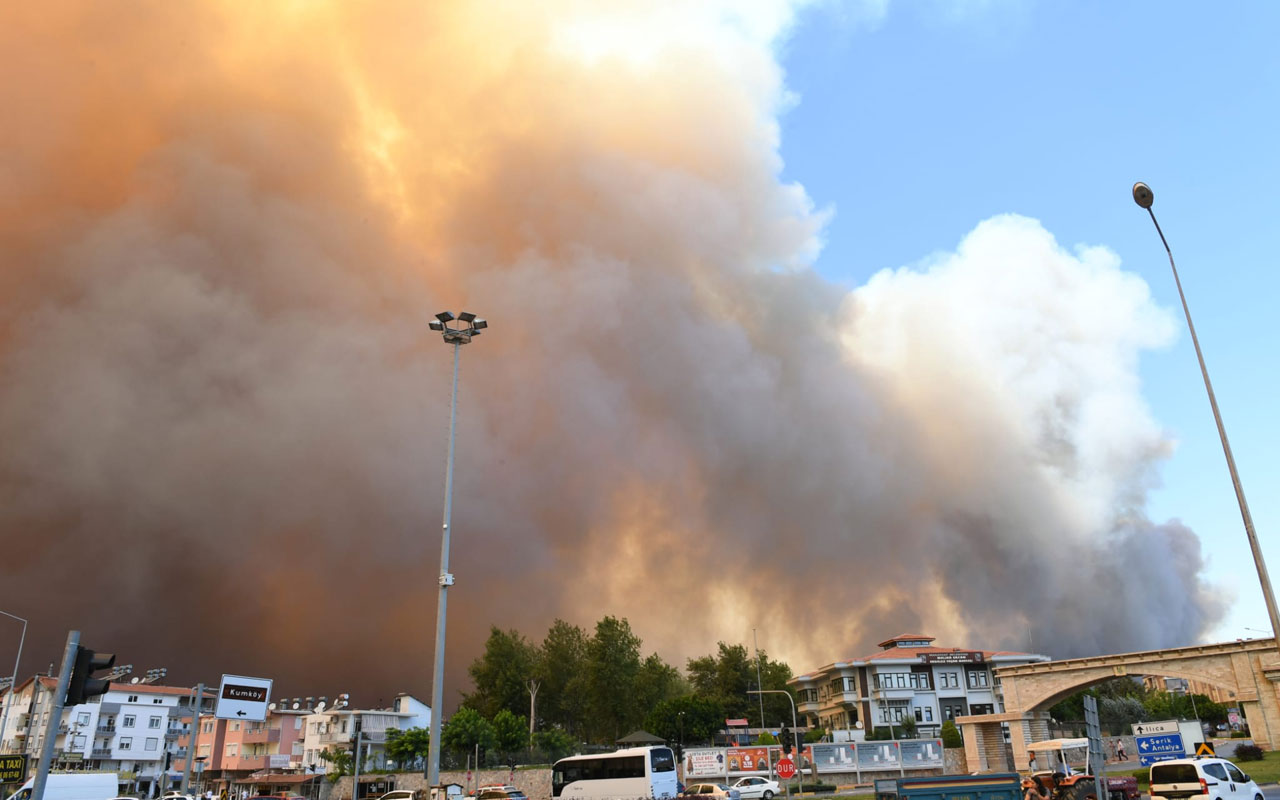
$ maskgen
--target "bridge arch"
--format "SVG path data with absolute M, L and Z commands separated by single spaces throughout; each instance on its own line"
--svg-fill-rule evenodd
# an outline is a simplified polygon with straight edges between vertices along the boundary
M 1004 711 L 998 714 L 962 717 L 956 720 L 962 729 L 970 770 L 1008 769 L 1002 727 L 1008 725 L 1014 769 L 1028 768 L 1026 744 L 1048 737 L 1048 707 L 1085 688 L 1117 677 L 1149 675 L 1189 679 L 1225 689 L 1244 713 L 1256 743 L 1266 749 L 1280 744 L 1280 657 L 1275 640 L 1270 638 L 999 667 L 994 672 L 1003 700 Z

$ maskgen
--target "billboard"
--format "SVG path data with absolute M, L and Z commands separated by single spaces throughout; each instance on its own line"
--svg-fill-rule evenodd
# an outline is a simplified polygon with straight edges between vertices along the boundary
M 769 766 L 768 747 L 737 747 L 728 749 L 727 754 L 728 769 L 730 773 L 745 772 L 768 772 Z
M 726 772 L 725 754 L 722 749 L 715 748 L 713 749 L 686 749 L 684 753 L 684 774 L 686 781 L 691 777 L 705 777 L 724 776 Z

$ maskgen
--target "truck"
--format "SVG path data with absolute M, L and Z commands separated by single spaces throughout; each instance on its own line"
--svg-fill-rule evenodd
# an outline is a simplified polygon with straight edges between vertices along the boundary
M 1014 773 L 992 773 L 973 775 L 952 775 L 900 778 L 895 781 L 882 779 L 875 781 L 877 800 L 1021 800 L 1023 792 L 1021 775 Z
M 74 772 L 50 772 L 47 777 L 44 793 L 44 800 L 105 800 L 116 797 L 119 793 L 119 782 L 116 773 Z M 34 778 L 30 778 L 20 788 L 7 798 L 7 800 L 30 800 Z

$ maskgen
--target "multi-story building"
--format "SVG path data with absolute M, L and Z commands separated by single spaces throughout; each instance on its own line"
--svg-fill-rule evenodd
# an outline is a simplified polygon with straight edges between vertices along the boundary
M 386 730 L 394 728 L 403 731 L 412 728 L 426 728 L 430 726 L 431 709 L 420 701 L 408 694 L 399 694 L 390 708 L 373 710 L 334 708 L 316 711 L 306 716 L 302 766 L 310 771 L 322 771 L 327 767 L 319 754 L 330 748 L 353 752 L 356 746 L 356 732 L 358 723 L 360 736 L 359 743 L 362 769 L 382 769 L 387 765 L 385 750 Z
M 836 740 L 860 740 L 872 729 L 913 719 L 921 736 L 939 735 L 943 721 L 962 716 L 1002 712 L 1004 707 L 990 670 L 996 667 L 1050 660 L 1047 656 L 1015 652 L 936 647 L 932 637 L 905 633 L 883 641 L 878 652 L 833 663 L 788 681 L 797 690 L 797 712 L 805 717 L 804 725 L 828 729 Z
M 1214 702 L 1230 705 L 1236 703 L 1235 693 L 1201 681 L 1183 678 L 1172 678 L 1156 676 L 1142 676 L 1142 683 L 1148 690 L 1166 691 L 1172 694 L 1197 695 L 1206 696 Z
M 167 783 L 162 777 L 166 764 L 181 754 L 178 739 L 190 725 L 193 689 L 144 684 L 112 683 L 106 693 L 86 703 L 65 708 L 55 732 L 54 761 L 60 766 L 117 772 L 128 792 L 153 793 Z M 4 731 L 0 737 L 5 753 L 26 753 L 37 759 L 44 739 L 50 704 L 57 682 L 51 677 L 37 676 L 2 698 L 8 710 Z M 206 694 L 206 707 L 212 707 L 212 695 Z M 170 778 L 181 777 L 170 768 Z
M 254 775 L 271 772 L 297 770 L 302 766 L 304 717 L 309 712 L 272 708 L 263 722 L 219 719 L 208 713 L 201 717 L 196 739 L 196 756 L 204 786 L 216 791 L 250 784 Z

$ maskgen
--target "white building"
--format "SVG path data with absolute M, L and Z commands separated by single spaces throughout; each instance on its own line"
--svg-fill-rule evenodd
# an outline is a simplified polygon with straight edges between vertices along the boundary
M 1003 703 L 991 672 L 995 667 L 1050 660 L 1047 656 L 1015 652 L 936 647 L 932 637 L 905 633 L 880 643 L 878 652 L 830 664 L 787 682 L 797 690 L 797 712 L 805 717 L 804 725 L 830 730 L 835 740 L 863 740 L 868 730 L 914 719 L 920 736 L 939 736 L 943 721 L 962 716 L 1003 712 Z
M 359 721 L 362 769 L 380 769 L 388 766 L 385 753 L 386 731 L 393 728 L 403 731 L 413 728 L 429 728 L 432 709 L 409 694 L 399 694 L 390 709 L 362 710 L 347 708 L 334 708 L 316 712 L 304 717 L 305 729 L 302 766 L 309 771 L 325 771 L 327 766 L 319 754 L 330 748 L 352 752 L 356 745 L 356 722 Z
M 111 683 L 108 692 L 86 703 L 63 709 L 54 744 L 54 765 L 64 767 L 75 767 L 116 772 L 131 793 L 154 794 L 159 788 L 167 754 L 180 755 L 175 740 L 189 727 L 194 690 L 147 684 Z M 23 684 L 14 692 L 6 692 L 3 701 L 9 708 L 0 743 L 4 753 L 28 753 L 33 760 L 38 759 L 56 679 L 40 676 Z M 211 708 L 211 698 L 206 694 L 206 706 Z

